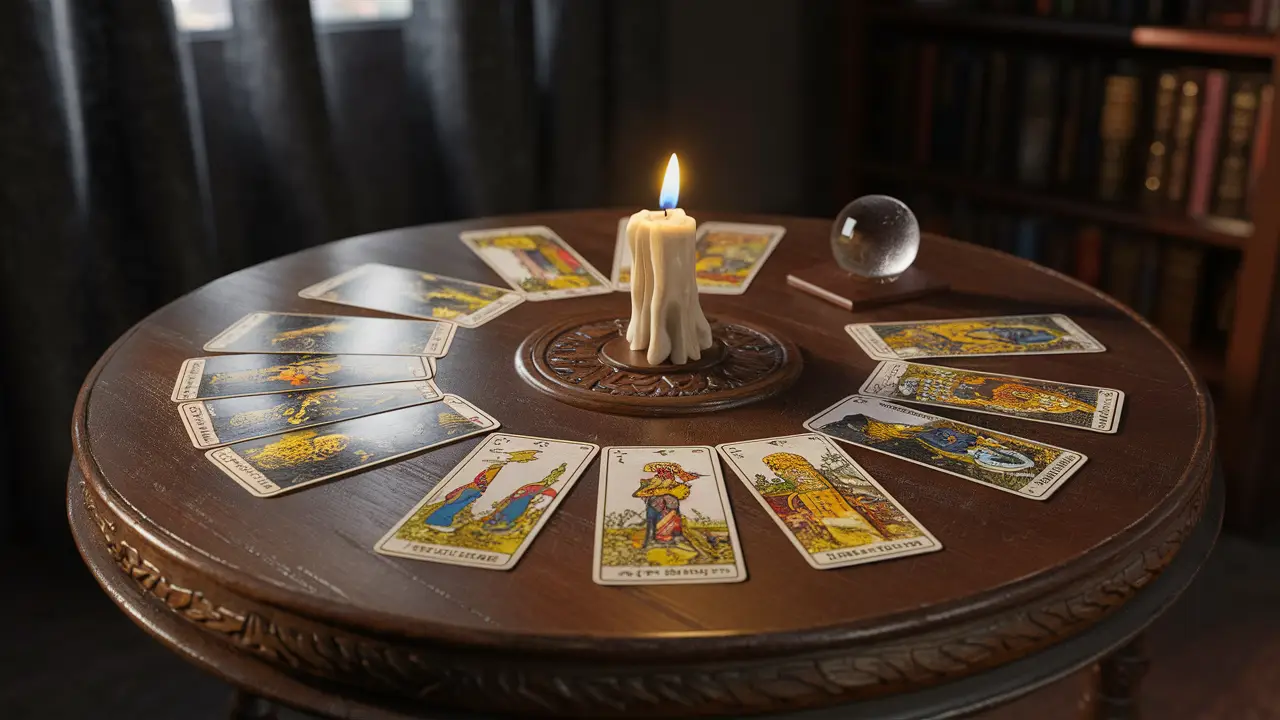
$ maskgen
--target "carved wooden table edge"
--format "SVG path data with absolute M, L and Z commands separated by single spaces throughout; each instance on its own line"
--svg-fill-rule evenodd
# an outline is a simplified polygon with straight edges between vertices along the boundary
M 308 637 L 305 630 L 269 619 L 274 609 L 255 604 L 251 610 L 233 610 L 202 592 L 180 584 L 148 558 L 150 549 L 138 551 L 113 520 L 102 513 L 89 486 L 73 463 L 69 480 L 68 511 L 72 529 L 84 560 L 107 593 L 139 625 L 192 662 L 235 684 L 278 700 L 299 703 L 305 709 L 341 717 L 409 718 L 475 717 L 466 714 L 438 713 L 420 705 L 434 687 L 424 672 L 417 696 L 386 697 L 376 687 L 314 672 L 314 663 L 321 662 L 335 673 L 392 669 L 385 665 L 365 666 L 385 652 L 375 643 L 326 630 Z M 1133 568 L 1121 578 L 1111 578 L 1130 590 L 1126 602 L 1171 563 L 1191 531 L 1214 519 L 1206 516 L 1205 505 L 1212 486 L 1207 482 L 1177 516 L 1191 524 L 1172 523 L 1165 542 L 1178 542 L 1176 547 L 1163 546 L 1154 557 L 1164 562 L 1155 570 Z M 1064 676 L 1131 639 L 1121 635 L 1095 652 L 1036 677 L 1027 676 L 965 706 L 972 711 L 1014 698 Z M 1138 632 L 1172 601 L 1190 581 L 1203 558 L 1189 558 L 1190 569 L 1171 592 L 1146 604 L 1159 606 L 1131 632 Z M 991 675 L 989 667 L 985 670 L 950 675 L 924 690 L 924 695 Z M 652 716 L 656 700 L 672 700 L 671 687 L 658 685 L 658 694 L 628 709 Z M 542 712 L 586 716 L 598 711 L 564 704 L 540 708 Z M 800 705 L 782 701 L 774 708 L 761 708 L 744 702 L 727 709 L 744 715 Z M 799 663 L 779 664 L 774 680 L 797 682 Z M 503 669 L 492 669 L 498 683 L 486 687 L 487 692 L 504 687 L 519 688 L 516 676 L 504 676 Z M 443 667 L 434 674 L 434 683 L 457 682 L 463 678 Z M 1045 646 L 1036 646 L 1011 664 L 1019 666 L 1044 654 Z M 883 692 L 858 695 L 841 694 L 831 702 L 843 703 L 882 696 Z M 1095 623 L 1106 620 L 1126 603 L 1118 602 L 1093 617 Z M 834 717 L 815 709 L 798 714 L 796 720 Z M 411 667 L 423 668 L 422 658 L 411 650 L 403 656 Z M 1083 626 L 1056 640 L 1070 645 Z M 317 679 L 336 679 L 342 687 L 321 687 Z M 684 676 L 674 670 L 656 675 L 671 680 Z M 1113 594 L 1118 588 L 1103 581 L 1098 590 Z M 716 674 L 695 676 L 694 680 L 714 681 Z M 678 708 L 691 716 L 694 709 L 677 702 Z M 1207 545 L 1211 546 L 1218 524 L 1214 522 Z M 597 686 L 596 693 L 608 687 L 618 688 L 618 684 Z M 308 655 L 309 648 L 325 654 Z M 1222 514 L 1219 496 L 1217 518 Z M 481 688 L 467 683 L 473 691 Z

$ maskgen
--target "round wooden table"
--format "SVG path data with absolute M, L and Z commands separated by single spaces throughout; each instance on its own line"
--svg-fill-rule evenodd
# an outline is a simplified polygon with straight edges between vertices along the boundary
M 835 570 L 813 571 L 731 472 L 725 473 L 750 578 L 739 584 L 607 587 L 592 583 L 591 565 L 598 468 L 596 460 L 513 571 L 495 572 L 376 555 L 371 548 L 479 439 L 470 439 L 385 466 L 269 499 L 252 498 L 191 447 L 169 394 L 182 360 L 203 355 L 202 343 L 251 310 L 377 315 L 297 297 L 297 290 L 364 262 L 375 261 L 497 284 L 501 281 L 457 239 L 458 231 L 507 225 L 548 224 L 598 268 L 609 269 L 620 210 L 519 216 L 417 227 L 352 238 L 291 255 L 219 279 L 152 314 L 109 348 L 85 381 L 74 415 L 74 459 L 68 485 L 69 518 L 84 559 L 112 598 L 145 629 L 188 659 L 252 693 L 328 716 L 368 718 L 566 715 L 585 717 L 731 716 L 783 712 L 795 717 L 937 717 L 993 705 L 1105 657 L 1103 692 L 1119 710 L 1142 665 L 1131 642 L 1185 587 L 1211 547 L 1221 515 L 1211 400 L 1184 357 L 1147 323 L 1090 287 L 1013 257 L 943 238 L 925 237 L 917 266 L 951 284 L 946 294 L 854 315 L 785 286 L 786 273 L 829 258 L 827 221 L 784 217 L 697 217 L 784 225 L 788 233 L 745 296 L 702 296 L 708 317 L 725 314 L 766 325 L 801 348 L 804 372 L 787 392 L 748 406 L 684 417 L 646 418 L 605 414 L 557 402 L 524 382 L 514 368 L 517 346 L 539 328 L 575 314 L 630 306 L 624 293 L 521 305 L 478 329 L 459 329 L 436 382 L 499 418 L 505 431 L 617 445 L 706 444 L 802 432 L 801 421 L 857 389 L 875 365 L 842 330 L 847 322 L 1063 312 L 1107 346 L 1107 353 L 947 360 L 955 366 L 1119 388 L 1128 395 L 1119 433 L 1108 435 L 1006 418 L 942 410 L 938 413 L 1083 452 L 1089 463 L 1047 502 L 1032 501 L 856 447 L 845 448 L 944 544 L 941 552 Z

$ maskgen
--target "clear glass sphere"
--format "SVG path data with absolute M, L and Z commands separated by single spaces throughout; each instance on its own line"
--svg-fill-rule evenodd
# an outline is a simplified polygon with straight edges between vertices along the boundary
M 885 195 L 867 195 L 856 199 L 843 208 L 836 218 L 831 231 L 831 248 L 836 261 L 841 268 L 855 275 L 872 281 L 887 282 L 895 279 L 910 267 L 917 255 L 920 241 L 919 225 L 913 213 L 903 202 Z

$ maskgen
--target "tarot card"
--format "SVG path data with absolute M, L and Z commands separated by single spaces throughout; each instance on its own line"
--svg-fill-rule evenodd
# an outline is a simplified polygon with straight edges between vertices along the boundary
M 698 227 L 696 245 L 696 270 L 699 292 L 710 294 L 743 294 L 785 233 L 785 228 L 778 226 L 714 222 L 707 222 Z M 629 290 L 632 259 L 626 233 L 627 218 L 621 218 L 614 255 L 612 279 L 617 290 Z
M 813 568 L 830 569 L 937 551 L 943 545 L 877 482 L 832 441 L 821 435 L 811 433 L 717 445 L 717 450 Z
M 1059 314 L 1047 314 L 902 322 L 898 323 L 863 323 L 846 325 L 846 330 L 871 358 L 883 360 L 907 360 L 932 357 L 947 357 L 1104 352 L 1105 347 L 1068 318 Z
M 611 281 L 615 289 L 619 291 L 629 291 L 632 260 L 629 241 L 626 233 L 629 217 L 624 217 L 619 219 L 617 230 L 611 277 Z
M 708 222 L 699 226 L 697 232 L 697 280 L 699 292 L 711 294 L 743 294 L 785 234 L 785 228 L 777 226 L 718 222 Z
M 900 401 L 961 409 L 1107 433 L 1116 433 L 1125 394 L 1115 389 L 1066 383 L 923 364 L 882 360 L 859 390 L 860 394 Z
M 204 400 L 179 404 L 178 410 L 193 445 L 198 448 L 208 448 L 373 414 L 438 400 L 443 396 L 434 382 L 427 380 L 341 388 L 307 390 L 276 394 Z
M 600 448 L 594 444 L 499 433 L 489 436 L 436 485 L 374 548 L 381 554 L 495 570 L 512 570 Z
M 804 428 L 847 442 L 1032 499 L 1045 500 L 1088 460 L 1080 453 L 929 414 L 872 397 L 852 395 L 804 422 Z
M 412 317 L 451 322 L 467 328 L 476 328 L 524 301 L 520 294 L 502 288 L 434 274 L 374 263 L 369 263 L 299 291 L 300 297 L 371 309 Z
M 208 352 L 293 354 L 298 353 L 342 353 L 372 355 L 416 355 L 432 357 L 445 357 L 457 327 L 454 323 L 432 321 L 269 312 L 256 312 L 246 315 L 207 343 L 204 348 Z
M 611 293 L 615 289 L 602 275 L 552 230 L 544 226 L 530 226 L 467 232 L 461 234 L 461 240 L 501 277 L 531 302 L 579 296 Z
M 244 442 L 207 451 L 205 457 L 254 496 L 269 497 L 343 475 L 361 471 L 418 452 L 496 429 L 500 423 L 467 401 L 447 393 L 440 401 Z
M 354 386 L 413 380 L 431 380 L 435 375 L 435 358 L 364 355 L 301 355 L 290 357 L 273 354 L 251 354 L 203 357 L 186 359 L 181 367 L 172 396 L 174 402 L 202 399 L 270 394 L 299 390 Z
M 739 582 L 747 577 L 734 520 L 714 449 L 706 446 L 684 447 L 606 447 L 601 470 L 595 531 L 594 580 L 601 585 Z

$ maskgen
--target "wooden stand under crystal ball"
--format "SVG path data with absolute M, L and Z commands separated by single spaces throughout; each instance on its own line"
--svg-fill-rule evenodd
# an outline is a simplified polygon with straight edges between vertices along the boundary
M 1179 352 L 1136 315 L 1088 287 L 1007 255 L 926 234 L 916 264 L 951 287 L 947 292 L 862 313 L 852 313 L 786 286 L 786 275 L 830 259 L 830 220 L 693 213 L 699 220 L 782 224 L 787 234 L 743 296 L 701 295 L 700 306 L 726 350 L 718 364 L 713 347 L 685 366 L 652 372 L 605 337 L 630 319 L 631 302 L 623 293 L 523 304 L 475 329 L 459 328 L 435 381 L 502 421 L 502 432 L 623 445 L 706 445 L 801 433 L 803 420 L 858 389 L 875 365 L 842 330 L 844 323 L 1044 312 L 1065 312 L 1108 347 L 1102 354 L 957 359 L 940 364 L 1124 389 L 1128 396 L 1118 435 L 946 410 L 938 413 L 1083 452 L 1089 463 L 1047 502 L 1034 502 L 854 446 L 845 449 L 944 544 L 940 552 L 834 570 L 813 570 L 730 470 L 723 471 L 748 576 L 742 583 L 608 587 L 591 581 L 599 460 L 588 467 L 514 569 L 501 572 L 380 556 L 371 549 L 480 439 L 465 440 L 272 499 L 252 498 L 192 447 L 168 395 L 183 359 L 205 355 L 200 346 L 247 312 L 256 310 L 386 316 L 297 297 L 297 290 L 369 261 L 497 284 L 499 278 L 457 238 L 460 231 L 522 225 L 549 225 L 597 268 L 609 268 L 619 219 L 632 211 L 615 209 L 480 219 L 376 233 L 308 249 L 220 278 L 155 312 L 118 340 L 89 373 L 76 407 L 67 502 L 71 528 L 87 566 L 120 609 L 177 654 L 246 691 L 325 716 L 372 719 L 741 717 L 761 713 L 800 720 L 939 717 L 1000 703 L 1104 658 L 1103 702 L 1120 717 L 1142 664 L 1131 639 L 1162 612 L 1191 579 L 1212 544 L 1221 510 L 1214 468 L 1214 427 L 1207 392 Z M 805 356 L 803 369 L 784 390 L 737 407 L 706 406 L 689 415 L 646 417 L 620 414 L 613 390 L 594 381 L 586 392 L 614 408 L 604 413 L 560 401 L 519 377 L 512 357 L 530 335 L 547 336 L 558 375 L 601 373 L 628 381 L 637 404 L 661 398 L 668 408 L 732 393 L 673 394 L 684 374 L 707 372 L 708 383 L 743 380 L 733 359 Z M 747 328 L 745 338 L 716 333 L 716 327 Z M 60 638 L 69 656 L 84 650 Z

